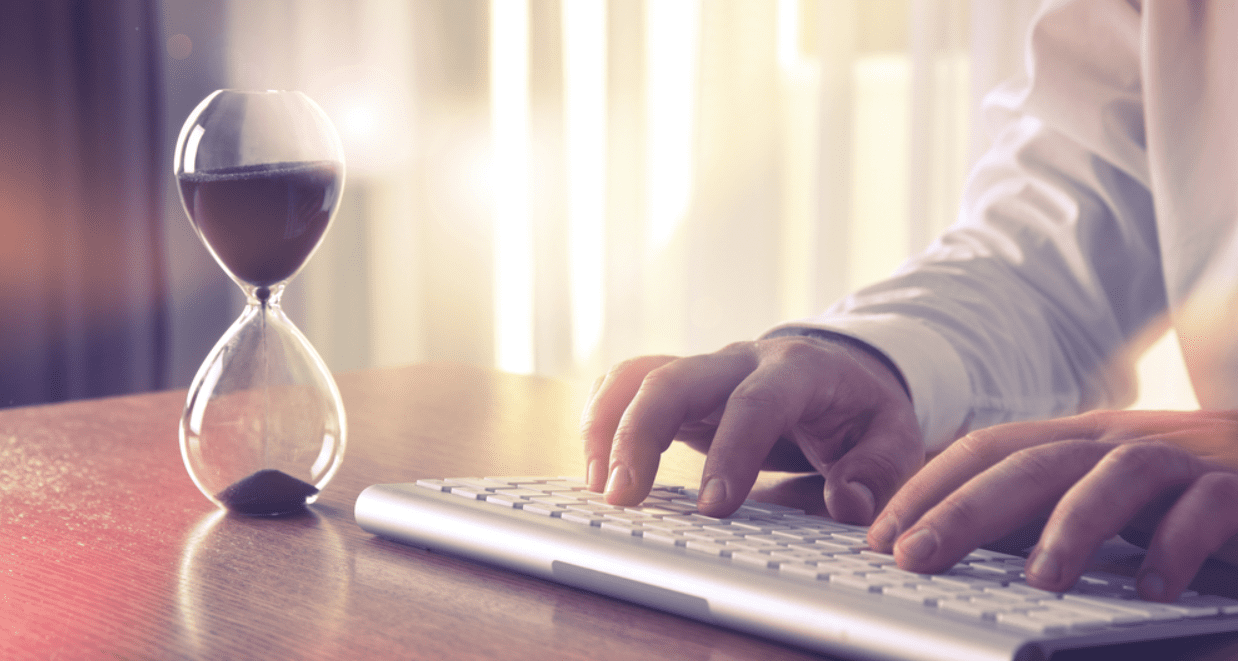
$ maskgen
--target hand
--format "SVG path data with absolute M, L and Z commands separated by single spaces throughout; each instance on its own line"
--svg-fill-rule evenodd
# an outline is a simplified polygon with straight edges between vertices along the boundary
M 715 516 L 727 516 L 741 505 L 761 470 L 818 471 L 826 477 L 824 492 L 829 513 L 839 520 L 867 524 L 905 479 L 923 464 L 924 452 L 917 419 L 899 377 L 877 357 L 852 342 L 794 336 L 733 344 L 715 353 L 684 358 L 653 356 L 634 359 L 615 366 L 597 385 L 584 412 L 582 424 L 589 488 L 602 491 L 612 504 L 638 504 L 648 494 L 656 474 L 660 455 L 676 438 L 707 454 L 699 499 L 700 511 Z
M 1234 563 L 1238 554 L 1238 488 L 1238 412 L 1100 411 L 1052 421 L 1007 424 L 977 431 L 955 442 L 926 466 L 895 495 L 868 533 L 873 548 L 894 553 L 901 568 L 926 574 L 947 569 L 973 549 L 999 539 L 1033 521 L 1048 519 L 1026 567 L 1028 583 L 1053 592 L 1067 590 L 1078 580 L 1089 558 L 1103 542 L 1121 531 L 1143 529 L 1148 551 L 1136 575 L 1138 591 L 1145 600 L 1172 601 L 1182 593 L 1210 553 Z

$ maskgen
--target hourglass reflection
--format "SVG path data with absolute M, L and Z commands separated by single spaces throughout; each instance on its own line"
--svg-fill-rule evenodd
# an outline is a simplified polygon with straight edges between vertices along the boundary
M 250 515 L 276 515 L 296 511 L 313 502 L 338 469 L 345 449 L 346 419 L 338 389 L 322 359 L 280 308 L 281 293 L 317 248 L 332 221 L 342 193 L 345 167 L 338 136 L 326 114 L 301 92 L 219 90 L 204 99 L 186 120 L 177 143 L 174 165 L 184 207 L 198 235 L 224 271 L 242 288 L 247 300 L 245 309 L 207 356 L 192 382 L 180 426 L 180 447 L 189 475 L 207 498 L 228 509 Z

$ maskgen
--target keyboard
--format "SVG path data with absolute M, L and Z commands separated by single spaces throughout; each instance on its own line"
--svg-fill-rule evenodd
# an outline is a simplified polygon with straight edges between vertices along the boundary
M 1089 572 L 1067 593 L 1046 592 L 1026 584 L 1023 557 L 980 549 L 943 574 L 925 575 L 898 569 L 891 555 L 875 552 L 866 544 L 866 528 L 844 524 L 782 506 L 748 501 L 730 518 L 714 518 L 697 513 L 695 489 L 658 484 L 640 507 L 612 507 L 577 478 L 486 477 L 419 480 L 415 483 L 370 486 L 358 497 L 354 516 L 364 530 L 399 542 L 461 556 L 822 652 L 861 658 L 945 660 L 976 659 L 1041 659 L 1063 649 L 1238 631 L 1238 600 L 1188 592 L 1172 605 L 1139 600 L 1131 577 L 1098 571 Z

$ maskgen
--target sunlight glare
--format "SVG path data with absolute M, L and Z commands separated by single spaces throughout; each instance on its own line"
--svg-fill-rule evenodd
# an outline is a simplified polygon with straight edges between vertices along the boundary
M 646 3 L 646 78 L 647 82 L 646 131 L 646 185 L 649 243 L 656 253 L 668 245 L 688 211 L 692 193 L 699 31 L 701 8 L 699 0 L 660 0 Z
M 533 323 L 533 251 L 529 199 L 529 0 L 491 0 L 490 58 L 491 112 L 494 168 L 494 316 L 496 364 L 499 369 L 517 373 L 534 372 Z
M 606 0 L 575 0 L 562 4 L 563 17 L 564 75 L 571 303 L 573 354 L 577 364 L 585 364 L 598 348 L 604 326 L 604 234 L 606 207 L 606 141 L 607 119 Z

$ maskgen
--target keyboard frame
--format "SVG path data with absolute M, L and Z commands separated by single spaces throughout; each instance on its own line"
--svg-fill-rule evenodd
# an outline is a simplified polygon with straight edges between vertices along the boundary
M 782 575 L 778 570 L 755 567 L 679 547 L 655 543 L 636 536 L 624 536 L 568 521 L 407 483 L 374 485 L 362 491 L 355 505 L 355 519 L 362 529 L 393 541 L 493 565 L 694 619 L 822 652 L 858 658 L 929 661 L 1005 660 L 1032 661 L 1064 649 L 1238 631 L 1238 616 L 1222 616 L 1128 625 L 1105 625 L 1083 631 L 1035 634 L 878 594 Z M 722 570 L 737 577 L 732 586 L 717 578 Z M 891 613 L 900 621 L 898 635 L 891 635 Z

